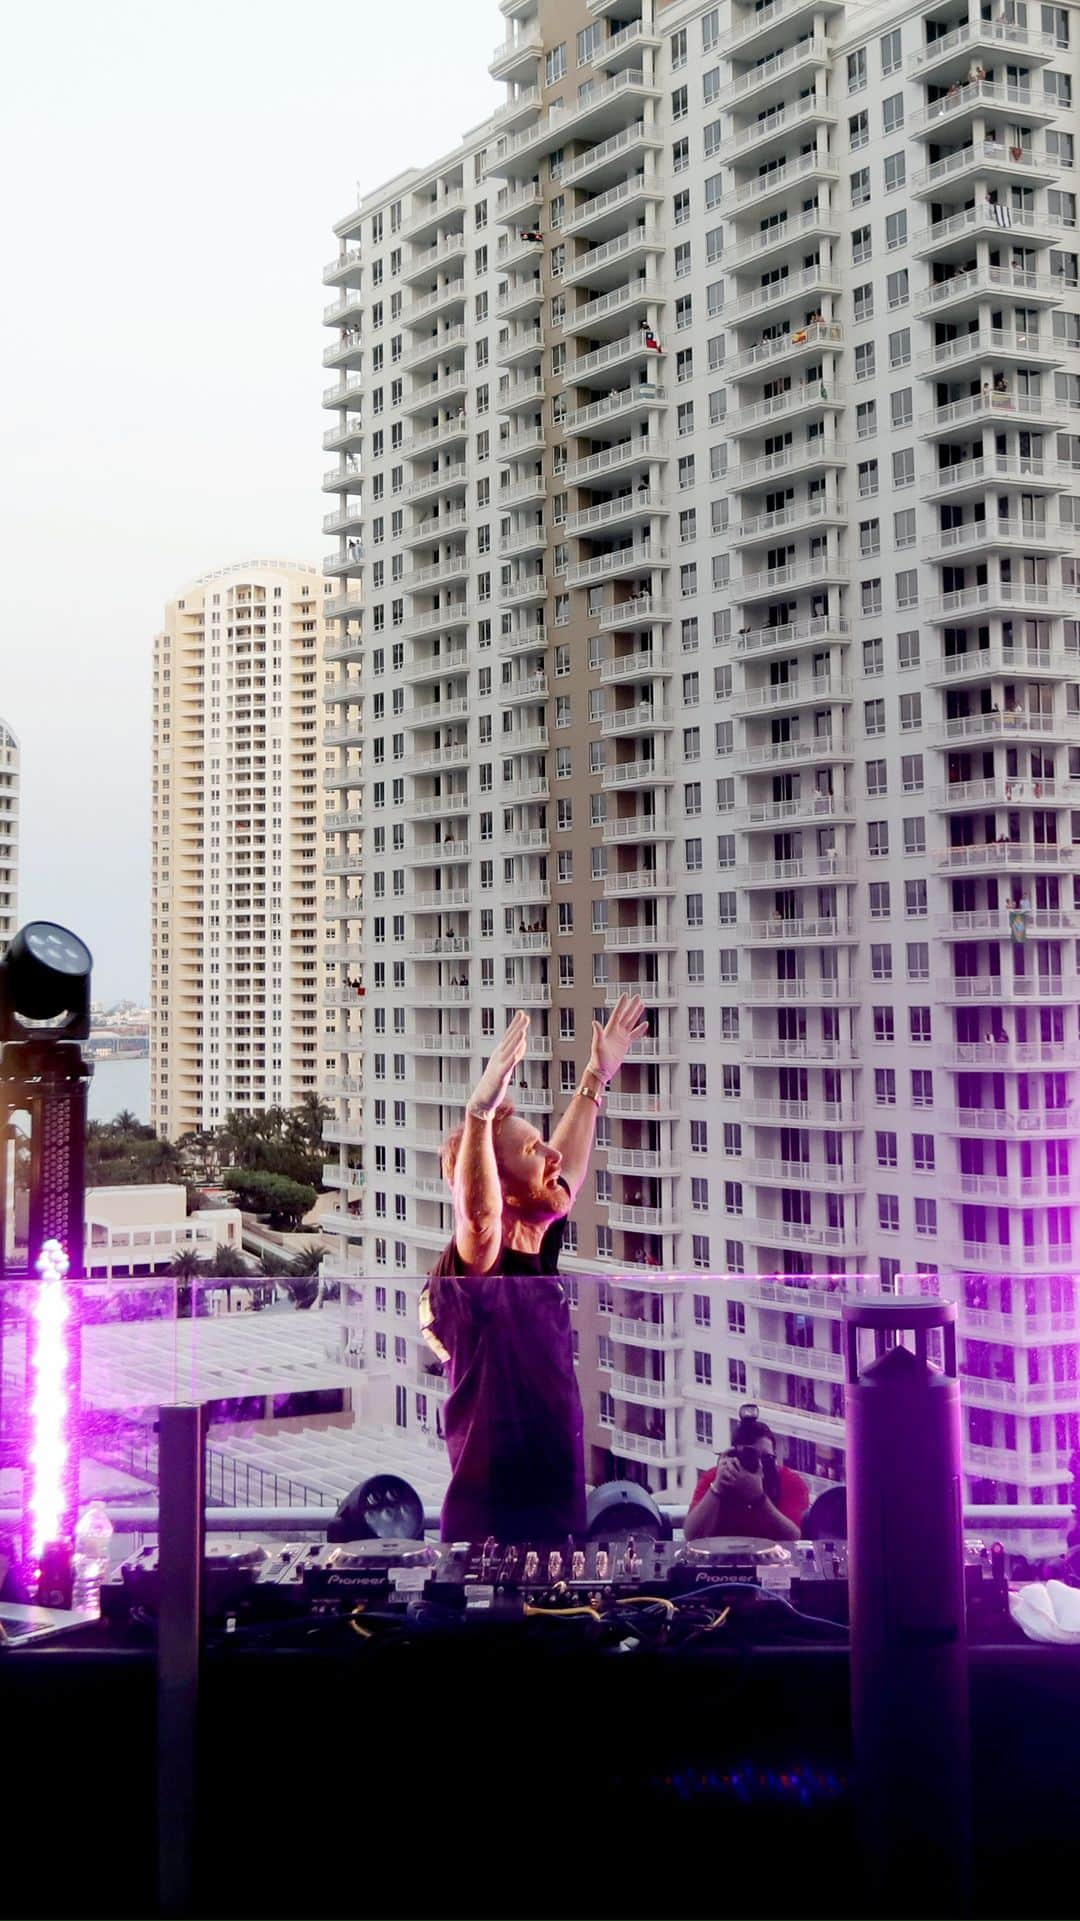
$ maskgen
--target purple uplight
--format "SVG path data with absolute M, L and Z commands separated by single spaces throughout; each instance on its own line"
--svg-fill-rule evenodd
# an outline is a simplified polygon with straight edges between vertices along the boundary
M 40 1280 L 31 1292 L 28 1386 L 29 1418 L 27 1533 L 23 1548 L 32 1562 L 39 1563 L 46 1546 L 63 1536 L 68 1506 L 69 1415 L 71 1410 L 69 1328 L 70 1306 L 64 1285 L 70 1261 L 58 1240 L 46 1241 L 36 1265 Z

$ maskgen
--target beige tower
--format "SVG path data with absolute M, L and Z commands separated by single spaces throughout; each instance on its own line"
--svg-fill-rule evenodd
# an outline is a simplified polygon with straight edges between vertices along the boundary
M 318 976 L 320 946 L 321 702 L 324 586 L 316 569 L 273 560 L 244 563 L 203 576 L 169 604 L 154 653 L 151 968 L 151 1122 L 167 1138 L 216 1125 L 227 1112 L 291 1104 L 320 1086 Z

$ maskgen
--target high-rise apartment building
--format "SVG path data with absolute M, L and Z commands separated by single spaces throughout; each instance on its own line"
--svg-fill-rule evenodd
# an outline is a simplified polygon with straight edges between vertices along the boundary
M 617 1470 L 684 1494 L 746 1397 L 767 1409 L 793 1464 L 816 1477 L 843 1473 L 839 1302 L 855 1276 L 955 1295 L 963 1307 L 969 1494 L 1055 1500 L 1080 1433 L 1073 1270 L 1080 1121 L 1077 952 L 1080 926 L 1080 331 L 1075 7 L 983 0 L 880 6 L 809 0 L 714 6 L 681 0 L 502 0 L 510 36 L 491 62 L 506 102 L 452 154 L 374 190 L 339 225 L 329 348 L 333 514 L 337 756 L 338 1106 L 343 1264 L 373 1278 L 372 1361 L 396 1374 L 398 1425 L 429 1422 L 407 1283 L 450 1232 L 436 1147 L 513 1008 L 531 1010 L 534 1040 L 517 1105 L 545 1124 L 585 1065 L 591 1019 L 627 988 L 645 996 L 652 1027 L 606 1104 L 595 1183 L 576 1210 L 579 1346 L 594 1479 Z M 732 1274 L 725 1288 L 661 1275 Z
M 168 1138 L 217 1125 L 226 1113 L 290 1104 L 319 1086 L 323 765 L 321 689 L 325 586 L 316 569 L 270 559 L 229 567 L 202 577 L 170 603 L 154 648 L 153 725 L 150 1120 Z
M 4 950 L 18 927 L 17 911 L 19 826 L 19 747 L 17 738 L 10 726 L 0 717 L 0 955 Z

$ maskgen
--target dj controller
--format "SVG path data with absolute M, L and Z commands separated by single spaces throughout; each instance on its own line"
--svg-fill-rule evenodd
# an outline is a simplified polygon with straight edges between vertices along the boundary
M 342 1543 L 211 1537 L 204 1562 L 204 1607 L 208 1622 L 229 1625 L 300 1618 L 355 1617 L 365 1612 L 395 1617 L 433 1608 L 461 1615 L 522 1619 L 530 1613 L 590 1612 L 601 1618 L 611 1607 L 655 1603 L 672 1610 L 696 1603 L 741 1605 L 768 1598 L 820 1623 L 848 1623 L 848 1557 L 846 1543 L 796 1541 L 785 1545 L 760 1539 L 726 1537 L 687 1543 L 629 1534 L 589 1540 L 565 1539 L 556 1545 L 497 1542 L 438 1544 L 418 1540 L 381 1538 Z M 147 1544 L 116 1568 L 102 1590 L 102 1611 L 112 1618 L 155 1615 L 158 1603 L 158 1548 Z M 1007 1618 L 1005 1563 L 1001 1548 L 970 1540 L 965 1548 L 969 1622 Z

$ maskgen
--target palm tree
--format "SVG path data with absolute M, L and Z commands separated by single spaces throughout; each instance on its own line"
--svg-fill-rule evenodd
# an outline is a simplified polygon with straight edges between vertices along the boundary
M 192 1312 L 193 1284 L 206 1275 L 207 1268 L 194 1249 L 189 1247 L 176 1251 L 168 1271 L 170 1275 L 178 1284 L 176 1290 L 177 1318 L 191 1318 Z
M 167 1139 L 161 1139 L 155 1142 L 144 1163 L 147 1175 L 150 1180 L 162 1182 L 180 1181 L 183 1177 L 185 1170 L 183 1157 L 177 1145 Z
M 291 1273 L 298 1277 L 318 1277 L 321 1272 L 321 1267 L 326 1255 L 326 1251 L 319 1242 L 311 1242 L 294 1257 L 291 1263 Z
M 302 1094 L 293 1111 L 301 1137 L 314 1153 L 321 1153 L 324 1127 L 332 1117 L 332 1110 L 316 1091 L 309 1090 Z
M 120 1134 L 130 1134 L 136 1131 L 140 1125 L 138 1118 L 131 1110 L 124 1109 L 117 1113 L 110 1125 L 113 1132 Z

